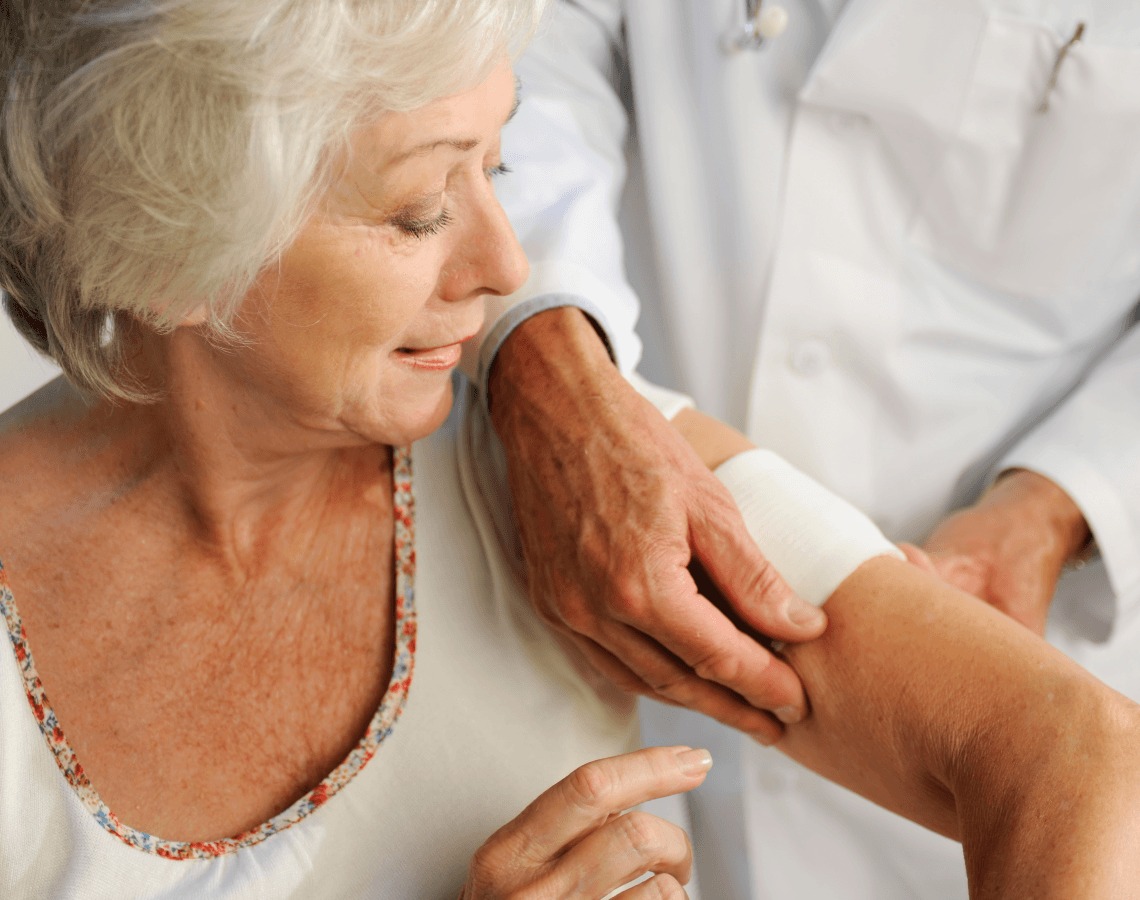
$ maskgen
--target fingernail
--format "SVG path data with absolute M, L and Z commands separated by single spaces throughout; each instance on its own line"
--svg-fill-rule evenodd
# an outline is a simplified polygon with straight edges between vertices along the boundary
M 711 753 L 704 749 L 693 749 L 676 754 L 680 770 L 683 774 L 692 775 L 707 772 L 712 766 L 712 760 Z
M 824 624 L 826 618 L 821 609 L 795 596 L 789 602 L 785 610 L 786 617 L 794 624 L 804 627 L 817 627 Z
M 796 724 L 804 718 L 802 710 L 792 706 L 785 706 L 774 710 L 773 712 L 779 720 L 785 724 Z

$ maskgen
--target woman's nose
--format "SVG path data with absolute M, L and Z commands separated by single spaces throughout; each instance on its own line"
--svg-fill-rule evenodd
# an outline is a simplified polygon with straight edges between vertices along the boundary
M 499 295 L 511 294 L 523 286 L 529 275 L 529 261 L 504 211 L 496 204 L 498 211 L 497 219 L 502 223 L 496 231 L 496 246 L 493 255 L 493 264 L 488 267 L 487 292 Z
M 480 213 L 467 229 L 452 265 L 445 299 L 460 300 L 476 295 L 507 295 L 520 288 L 529 274 L 529 264 L 525 254 L 503 209 L 491 191 L 481 206 Z

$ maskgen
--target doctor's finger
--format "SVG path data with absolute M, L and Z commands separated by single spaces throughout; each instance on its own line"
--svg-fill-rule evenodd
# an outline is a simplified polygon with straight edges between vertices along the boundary
M 622 633 L 619 638 L 612 638 L 611 646 L 619 647 L 618 656 L 594 642 L 578 644 L 591 665 L 622 689 L 671 705 L 684 707 L 708 716 L 767 745 L 779 739 L 784 731 L 779 723 L 764 711 L 757 709 L 731 690 L 698 677 L 672 654 L 649 639 L 626 626 L 618 626 Z M 658 690 L 644 679 L 645 674 L 658 683 L 668 685 L 669 694 Z M 636 672 L 622 660 L 636 659 L 640 670 Z
M 664 592 L 648 623 L 631 623 L 679 660 L 701 679 L 727 688 L 758 709 L 780 711 L 779 718 L 786 722 L 798 721 L 807 714 L 807 700 L 799 678 L 790 666 L 772 654 L 763 644 L 764 637 L 752 633 L 747 622 L 736 621 L 732 608 L 720 609 L 715 602 L 697 591 L 704 586 L 700 565 L 695 565 L 692 573 L 684 570 L 684 587 Z M 674 697 L 668 689 L 675 677 L 659 658 L 656 672 L 644 661 L 651 658 L 648 648 L 636 657 L 622 656 L 624 661 L 638 660 L 635 670 L 655 691 Z M 708 597 L 717 597 L 714 589 Z
M 613 684 L 626 692 L 644 696 L 654 696 L 654 691 L 646 682 L 618 657 L 590 639 L 575 634 L 578 647 L 590 664 Z
M 780 641 L 800 642 L 817 638 L 826 627 L 826 615 L 821 609 L 800 598 L 763 554 L 750 535 L 741 515 L 725 490 L 718 482 L 699 507 L 690 513 L 690 541 L 693 553 L 736 617 L 761 634 Z
M 712 764 L 708 751 L 676 746 L 650 748 L 590 762 L 580 767 L 544 792 L 494 838 L 498 851 L 536 866 L 564 854 L 568 847 L 578 845 L 591 833 L 613 823 L 612 815 L 647 801 L 691 790 L 703 781 Z M 623 882 L 618 881 L 610 887 L 620 886 Z
M 676 882 L 686 883 L 691 875 L 692 857 L 691 845 L 685 832 L 676 825 L 644 812 L 634 810 L 616 818 L 591 833 L 560 858 L 538 885 L 541 894 L 560 897 L 601 897 L 648 872 L 670 875 Z
M 765 710 L 780 710 L 780 716 L 790 721 L 798 721 L 806 715 L 807 703 L 800 679 L 787 663 L 776 658 L 749 637 L 738 631 L 718 613 L 720 620 L 689 617 L 690 630 L 669 636 L 673 646 L 663 646 L 655 637 L 627 629 L 622 645 L 633 648 L 622 659 L 636 658 L 638 675 L 646 681 L 654 694 L 670 702 L 710 716 L 765 743 L 773 743 L 782 733 L 781 727 Z M 718 678 L 727 678 L 749 691 L 750 697 L 709 676 L 715 670 Z M 740 662 L 747 657 L 752 661 L 759 654 L 761 662 Z M 714 657 L 725 662 L 712 663 Z

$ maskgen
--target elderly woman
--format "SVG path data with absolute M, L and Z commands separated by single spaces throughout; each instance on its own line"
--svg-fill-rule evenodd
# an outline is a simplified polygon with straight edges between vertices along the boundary
M 689 869 L 687 841 L 670 825 L 623 808 L 697 785 L 711 763 L 704 751 L 661 747 L 588 764 L 523 806 L 574 768 L 632 747 L 631 705 L 564 652 L 530 612 L 519 582 L 485 417 L 467 386 L 453 405 L 453 374 L 463 343 L 481 328 L 483 296 L 514 291 L 527 267 L 493 193 L 500 130 L 517 101 L 509 60 L 537 23 L 542 0 L 19 0 L 7 2 L 0 51 L 5 92 L 0 132 L 0 285 L 17 328 L 66 375 L 1 417 L 0 607 L 13 651 L 0 663 L 0 896 L 452 896 L 467 877 L 463 896 L 599 896 L 646 871 L 659 873 L 628 896 L 676 894 Z M 788 752 L 898 810 L 963 839 L 978 889 L 1062 896 L 1124 883 L 1136 861 L 1137 711 L 1036 641 L 893 558 L 875 537 L 844 563 L 856 572 L 831 588 L 825 637 L 787 650 L 814 703 L 814 716 L 785 735 Z M 715 424 L 692 413 L 677 420 L 709 465 L 746 448 Z M 814 636 L 808 629 L 772 629 L 780 641 Z M 879 682 L 905 677 L 908 689 L 887 696 Z M 998 652 L 975 657 L 984 632 Z M 1067 809 L 1059 821 L 1045 816 L 1062 797 Z

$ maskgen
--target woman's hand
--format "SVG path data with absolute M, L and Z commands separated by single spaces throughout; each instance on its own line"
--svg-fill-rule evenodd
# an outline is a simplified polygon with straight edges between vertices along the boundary
M 622 811 L 649 800 L 691 790 L 703 781 L 713 762 L 708 751 L 677 747 L 646 749 L 585 764 L 543 793 L 516 818 L 499 830 L 475 853 L 460 900 L 488 900 L 502 898 L 599 898 L 650 871 L 656 875 L 622 893 L 622 898 L 670 898 L 686 896 L 681 886 L 689 880 L 692 858 L 688 837 L 679 827 L 641 811 Z

